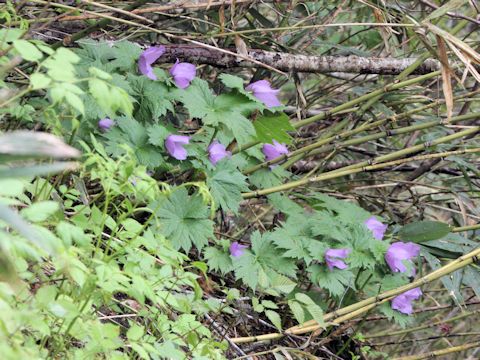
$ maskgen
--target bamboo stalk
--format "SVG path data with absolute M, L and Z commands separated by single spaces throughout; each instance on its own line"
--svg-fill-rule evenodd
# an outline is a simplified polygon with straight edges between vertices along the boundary
M 443 355 L 451 354 L 457 352 L 463 351 L 474 348 L 480 347 L 480 341 L 476 341 L 478 342 L 464 344 L 462 345 L 452 347 L 426 353 L 408 356 L 395 358 L 392 360 L 419 360 L 431 358 Z
M 414 146 L 385 155 L 376 158 L 370 161 L 361 162 L 354 165 L 348 166 L 341 169 L 332 171 L 313 177 L 290 182 L 280 185 L 264 189 L 251 192 L 243 193 L 242 197 L 246 199 L 267 195 L 277 192 L 287 190 L 308 184 L 322 181 L 344 176 L 364 171 L 376 170 L 392 163 L 386 163 L 374 165 L 369 165 L 369 164 L 387 161 L 412 153 L 426 149 L 432 146 L 458 139 L 468 135 L 476 133 L 480 131 L 480 127 L 478 126 L 446 136 L 445 136 L 423 144 Z M 407 161 L 412 161 L 411 159 Z
M 394 336 L 406 334 L 426 329 L 448 323 L 463 319 L 464 318 L 475 315 L 480 313 L 480 310 L 474 310 L 476 311 L 467 312 L 451 318 L 438 321 L 428 324 L 406 329 L 395 331 L 388 331 L 364 336 L 365 339 L 369 339 L 388 336 Z
M 438 121 L 433 121 L 401 128 L 392 129 L 350 140 L 338 144 L 334 144 L 321 148 L 320 147 L 336 139 L 346 137 L 360 132 L 370 128 L 378 126 L 390 119 L 396 117 L 388 117 L 388 118 L 376 121 L 363 127 L 348 131 L 342 134 L 325 138 L 284 155 L 278 157 L 269 161 L 264 162 L 251 167 L 242 172 L 246 175 L 250 174 L 257 170 L 268 167 L 279 162 L 301 155 L 315 155 L 350 146 L 365 143 L 369 141 L 375 140 L 389 136 L 393 136 L 408 133 L 433 127 L 439 125 L 443 125 L 446 123 L 442 120 Z M 480 117 L 480 113 L 473 113 L 450 118 L 449 124 Z M 415 109 L 403 114 L 402 118 L 422 110 Z M 419 108 L 421 109 L 426 108 L 426 106 Z M 400 118 L 397 116 L 396 121 Z
M 354 107 L 354 106 L 377 96 L 382 95 L 391 91 L 400 89 L 407 86 L 430 79 L 439 75 L 441 71 L 436 71 L 431 73 L 397 83 L 391 83 L 380 89 L 378 89 L 370 93 L 364 95 L 335 107 L 330 110 L 291 124 L 296 129 L 297 129 L 323 119 L 347 109 Z M 258 144 L 258 141 L 254 141 L 237 148 L 232 152 L 235 153 L 247 149 Z
M 480 254 L 480 248 L 468 253 L 432 272 L 410 283 L 366 299 L 324 315 L 324 322 L 332 321 L 337 325 L 345 321 L 364 313 L 406 291 L 422 286 L 460 269 L 477 261 Z M 300 325 L 289 328 L 283 333 L 273 333 L 247 337 L 232 338 L 232 341 L 236 343 L 243 343 L 277 339 L 289 334 L 302 334 L 318 330 L 322 327 L 314 320 L 310 320 Z

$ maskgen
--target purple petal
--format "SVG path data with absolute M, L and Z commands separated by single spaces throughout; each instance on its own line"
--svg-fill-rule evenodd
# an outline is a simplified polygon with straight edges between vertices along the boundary
M 222 144 L 216 140 L 212 142 L 208 148 L 210 162 L 215 166 L 217 162 L 226 157 L 231 157 L 231 154 L 232 155 L 230 151 L 226 151 L 226 147 Z
M 238 257 L 242 255 L 244 251 L 245 248 L 248 248 L 248 246 L 239 244 L 238 242 L 234 242 L 230 245 L 229 249 L 231 256 L 236 257 Z
M 166 50 L 164 46 L 160 45 L 161 46 L 156 46 L 150 47 L 143 51 L 140 56 L 138 62 L 138 67 L 140 72 L 144 75 L 148 77 L 153 80 L 156 80 L 157 78 L 153 71 L 152 65 L 160 56 L 164 54 Z
M 413 312 L 412 301 L 416 300 L 422 296 L 422 292 L 420 288 L 414 288 L 402 294 L 397 296 L 392 300 L 391 305 L 392 309 L 397 310 L 402 313 L 410 315 Z
M 110 129 L 115 123 L 112 119 L 108 118 L 103 118 L 105 119 L 102 119 L 98 122 L 98 126 L 101 130 L 106 131 Z
M 184 62 L 180 62 L 178 61 L 171 67 L 170 72 L 173 78 L 175 83 L 179 88 L 184 89 L 189 86 L 191 81 L 195 78 L 196 74 L 196 68 L 194 64 Z
M 271 144 L 264 144 L 262 148 L 262 152 L 263 152 L 265 156 L 265 160 L 268 161 L 272 160 L 284 154 L 288 154 L 288 149 L 285 144 L 281 144 L 279 143 L 275 140 L 273 140 L 273 145 Z
M 266 80 L 259 80 L 247 86 L 244 90 L 252 91 L 254 96 L 261 101 L 269 108 L 282 105 L 277 97 L 277 95 L 280 90 L 271 88 L 270 83 Z
M 403 272 L 401 273 L 408 271 L 403 261 L 410 261 L 415 257 L 419 255 L 420 249 L 419 245 L 415 244 L 411 242 L 407 243 L 400 242 L 396 242 L 391 244 L 387 251 L 385 255 L 385 259 L 390 268 L 394 272 Z M 415 276 L 415 270 L 413 267 L 410 276 Z
M 176 135 L 169 135 L 165 141 L 165 146 L 169 154 L 173 157 L 178 160 L 185 160 L 187 157 L 187 151 L 183 147 L 183 145 L 188 144 L 190 139 L 188 136 Z
M 348 266 L 341 260 L 339 259 L 344 259 L 348 256 L 351 251 L 350 249 L 328 249 L 325 253 L 325 259 L 327 266 L 329 270 L 333 270 L 334 268 L 335 267 L 342 270 L 347 268 Z
M 372 216 L 364 222 L 368 229 L 372 231 L 375 238 L 379 240 L 382 240 L 385 232 L 388 226 L 383 224 L 374 217 Z

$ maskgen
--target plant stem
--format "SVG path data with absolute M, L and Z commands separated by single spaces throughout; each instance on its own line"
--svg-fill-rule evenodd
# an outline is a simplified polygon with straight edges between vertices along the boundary
M 380 95 L 391 91 L 400 89 L 407 86 L 430 79 L 439 75 L 441 71 L 437 71 L 411 79 L 396 83 L 389 84 L 384 87 L 337 106 L 328 111 L 310 117 L 303 120 L 292 123 L 292 126 L 297 129 L 328 117 L 341 111 L 349 109 L 362 102 L 367 101 Z M 254 141 L 237 148 L 233 152 L 234 154 L 258 144 L 258 141 Z
M 343 322 L 349 320 L 370 310 L 381 304 L 391 300 L 394 297 L 409 290 L 425 285 L 471 264 L 480 256 L 480 248 L 468 253 L 432 272 L 410 283 L 382 293 L 376 296 L 371 297 L 335 311 L 325 314 L 324 321 L 334 321 L 330 324 L 338 325 Z M 244 343 L 258 341 L 271 340 L 280 338 L 287 334 L 302 334 L 315 331 L 321 328 L 319 324 L 314 320 L 310 320 L 300 325 L 289 328 L 283 333 L 273 333 L 256 336 L 234 338 L 232 341 L 236 343 Z
M 450 354 L 457 352 L 463 351 L 480 346 L 480 341 L 476 341 L 478 342 L 464 344 L 462 345 L 451 347 L 440 350 L 430 352 L 421 354 L 395 358 L 392 360 L 419 360 L 437 357 L 438 356 Z
M 433 141 L 411 147 L 378 157 L 370 161 L 366 161 L 362 162 L 310 178 L 303 179 L 264 189 L 241 194 L 246 199 L 261 196 L 302 186 L 308 184 L 322 181 L 344 176 L 364 171 L 376 170 L 393 165 L 397 165 L 403 162 L 407 162 L 431 158 L 445 157 L 445 154 L 452 154 L 456 152 L 446 152 L 410 158 L 404 160 L 399 162 L 393 161 L 383 163 L 385 161 L 395 159 L 405 155 L 423 150 L 435 145 L 451 141 L 480 131 L 480 127 L 477 126 L 457 133 L 439 138 Z M 370 165 L 368 164 L 381 162 L 382 164 Z M 461 151 L 472 152 L 469 150 L 458 150 Z

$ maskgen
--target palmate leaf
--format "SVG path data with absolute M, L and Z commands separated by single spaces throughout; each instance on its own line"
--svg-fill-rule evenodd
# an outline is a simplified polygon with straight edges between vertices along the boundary
M 123 117 L 118 119 L 117 120 L 118 127 L 114 127 L 104 134 L 104 136 L 107 140 L 106 151 L 112 155 L 118 157 L 125 153 L 125 145 L 126 145 L 135 150 L 135 154 L 140 164 L 144 165 L 150 168 L 154 168 L 159 166 L 164 163 L 161 153 L 159 148 L 154 146 L 149 143 L 149 134 L 144 126 L 134 119 L 127 117 Z
M 332 296 L 340 296 L 346 292 L 347 287 L 354 288 L 354 277 L 352 273 L 347 270 L 343 270 L 335 269 L 331 271 L 325 266 L 321 265 L 312 265 L 306 269 L 310 274 L 312 282 L 316 283 L 320 287 L 329 291 Z
M 309 250 L 310 244 L 318 241 L 313 238 L 311 231 L 312 223 L 311 218 L 303 214 L 291 215 L 282 226 L 268 236 L 277 247 L 283 249 L 283 256 L 298 259 L 303 259 L 308 265 L 313 259 Z
M 220 125 L 228 130 L 235 137 L 239 144 L 243 144 L 251 140 L 255 134 L 255 129 L 250 121 L 243 115 L 257 108 L 255 104 L 245 96 L 239 93 L 232 93 L 215 96 L 210 89 L 206 81 L 196 78 L 188 88 L 184 90 L 177 90 L 176 95 L 180 99 L 189 112 L 191 117 L 198 118 L 206 125 L 210 125 L 215 127 Z
M 161 200 L 152 204 L 151 206 L 160 224 L 159 230 L 166 238 L 170 240 L 175 249 L 183 249 L 188 252 L 194 244 L 198 249 L 208 244 L 208 239 L 213 237 L 213 223 L 208 217 L 210 212 L 207 206 L 203 202 L 202 197 L 198 195 L 189 196 L 186 188 L 180 188 L 172 193 L 168 199 Z
M 210 269 L 216 271 L 220 271 L 223 275 L 233 270 L 232 260 L 229 254 L 215 247 L 207 247 L 204 253 L 204 256 L 207 261 L 208 265 Z
M 252 246 L 250 251 L 246 250 L 240 257 L 234 259 L 233 264 L 236 277 L 255 290 L 259 284 L 264 288 L 275 286 L 278 279 L 278 273 L 294 278 L 296 275 L 296 263 L 290 259 L 282 257 L 281 254 L 275 247 L 267 234 L 263 236 L 257 231 L 252 234 L 251 239 Z
M 157 81 L 153 81 L 144 76 L 129 75 L 128 79 L 132 87 L 133 92 L 138 102 L 138 107 L 135 113 L 135 117 L 142 121 L 149 123 L 152 121 L 158 121 L 160 117 L 165 115 L 169 111 L 173 112 L 174 108 L 172 102 L 175 98 L 175 92 L 170 92 L 167 86 L 163 82 Z
M 258 140 L 264 143 L 273 143 L 273 139 L 280 143 L 292 144 L 292 139 L 288 132 L 289 131 L 295 131 L 294 127 L 290 124 L 289 119 L 287 115 L 283 113 L 275 113 L 273 114 L 269 113 L 262 116 L 255 120 L 253 124 L 255 128 Z
M 339 200 L 333 197 L 324 194 L 318 193 L 313 193 L 310 201 L 315 209 L 325 209 L 332 212 L 339 218 L 347 222 L 352 222 L 352 219 L 355 219 L 359 222 L 363 222 L 372 215 L 365 210 L 358 206 L 350 202 L 343 200 Z
M 242 200 L 241 192 L 248 190 L 248 188 L 245 176 L 230 163 L 226 161 L 223 161 L 218 163 L 213 172 L 207 179 L 207 185 L 215 201 L 222 209 L 236 213 L 238 212 L 239 205 Z

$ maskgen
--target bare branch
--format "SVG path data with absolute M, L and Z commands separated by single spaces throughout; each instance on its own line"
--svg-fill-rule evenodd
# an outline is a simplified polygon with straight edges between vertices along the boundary
M 355 56 L 318 56 L 298 55 L 276 52 L 272 52 L 256 49 L 248 50 L 248 55 L 251 59 L 273 67 L 279 70 L 289 72 L 324 73 L 341 72 L 345 73 L 368 74 L 394 75 L 400 73 L 418 59 L 414 58 L 406 58 L 402 59 L 390 58 L 370 58 Z M 200 64 L 207 64 L 224 68 L 239 67 L 244 67 L 251 68 L 259 66 L 253 62 L 242 60 L 235 56 L 218 52 L 214 52 L 208 49 L 190 45 L 166 45 L 167 50 L 165 54 L 160 58 L 158 62 L 174 62 L 178 59 L 184 61 Z M 439 62 L 434 59 L 427 59 L 422 65 L 417 68 L 414 74 L 425 74 L 438 70 L 440 66 Z

